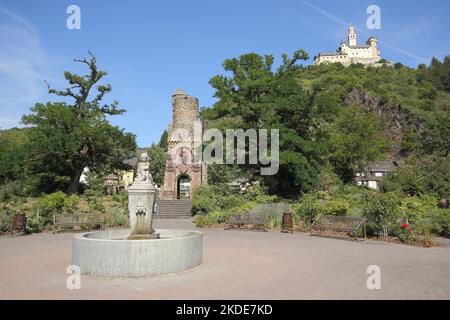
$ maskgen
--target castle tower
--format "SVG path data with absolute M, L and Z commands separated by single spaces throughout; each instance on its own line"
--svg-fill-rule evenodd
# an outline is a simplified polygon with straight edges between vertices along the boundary
M 355 46 L 357 45 L 357 41 L 356 34 L 354 27 L 355 26 L 350 25 L 348 31 L 348 44 L 350 47 Z
M 194 124 L 196 120 L 198 120 L 199 113 L 198 111 L 199 103 L 197 98 L 186 95 L 183 89 L 179 88 L 172 96 L 172 129 L 184 129 L 188 130 L 191 135 L 193 134 Z
M 375 37 L 370 37 L 367 42 L 367 43 L 370 47 L 371 51 L 371 58 L 376 59 L 380 59 L 380 51 L 378 48 L 378 39 Z
M 181 89 L 177 89 L 172 96 L 172 121 L 169 125 L 168 130 L 168 150 L 166 156 L 166 163 L 164 181 L 160 197 L 163 199 L 189 199 L 196 187 L 206 184 L 207 179 L 206 172 L 206 165 L 202 162 L 196 162 L 194 155 L 194 151 L 201 148 L 202 138 L 202 123 L 198 120 L 199 116 L 199 102 L 197 98 L 188 95 Z

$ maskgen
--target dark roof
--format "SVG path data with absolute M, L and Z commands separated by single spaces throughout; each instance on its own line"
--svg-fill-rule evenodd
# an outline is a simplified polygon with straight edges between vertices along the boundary
M 383 161 L 380 161 L 374 162 L 368 165 L 366 169 L 367 172 L 365 176 L 359 176 L 355 177 L 355 181 L 379 181 L 385 177 L 378 177 L 374 175 L 374 172 L 389 172 L 394 171 L 396 167 L 400 167 L 404 165 L 404 161 L 402 160 L 387 160 Z
M 404 160 L 387 160 L 383 161 L 379 161 L 369 164 L 367 169 L 370 171 L 393 171 L 396 167 L 401 166 L 404 164 Z
M 368 45 L 358 45 L 354 46 L 349 46 L 349 48 L 353 49 L 366 48 L 370 48 L 370 46 Z

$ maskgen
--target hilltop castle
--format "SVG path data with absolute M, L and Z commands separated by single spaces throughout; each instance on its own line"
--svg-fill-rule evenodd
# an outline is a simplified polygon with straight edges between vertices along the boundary
M 320 53 L 315 58 L 315 64 L 318 65 L 324 63 L 334 63 L 339 62 L 346 66 L 353 64 L 359 63 L 368 65 L 376 63 L 381 60 L 380 51 L 377 46 L 378 40 L 376 37 L 371 37 L 367 40 L 366 45 L 358 45 L 355 29 L 352 25 L 348 30 L 348 43 L 342 41 L 339 48 L 336 51 L 336 53 Z

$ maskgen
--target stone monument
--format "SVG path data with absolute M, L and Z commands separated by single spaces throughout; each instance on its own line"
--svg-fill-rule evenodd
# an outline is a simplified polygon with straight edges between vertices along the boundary
M 168 134 L 168 148 L 166 156 L 166 162 L 164 180 L 160 197 L 162 199 L 168 200 L 183 199 L 189 199 L 194 190 L 199 186 L 207 184 L 207 170 L 206 163 L 202 161 L 196 163 L 192 152 L 202 146 L 202 123 L 199 119 L 199 103 L 198 98 L 187 95 L 182 89 L 177 89 L 172 96 L 172 121 L 169 125 L 167 130 Z
M 139 158 L 137 166 L 137 173 L 133 183 L 128 189 L 129 201 L 128 206 L 130 217 L 130 226 L 131 232 L 128 239 L 132 240 L 147 239 L 158 239 L 159 236 L 152 227 L 154 203 L 155 203 L 156 191 L 150 171 L 149 172 L 150 167 L 147 153 L 142 153 Z

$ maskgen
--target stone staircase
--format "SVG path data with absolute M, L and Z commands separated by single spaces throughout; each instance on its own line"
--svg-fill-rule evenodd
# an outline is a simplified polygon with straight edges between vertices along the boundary
M 188 219 L 192 218 L 191 211 L 191 200 L 157 200 L 157 213 L 153 215 L 155 219 Z

